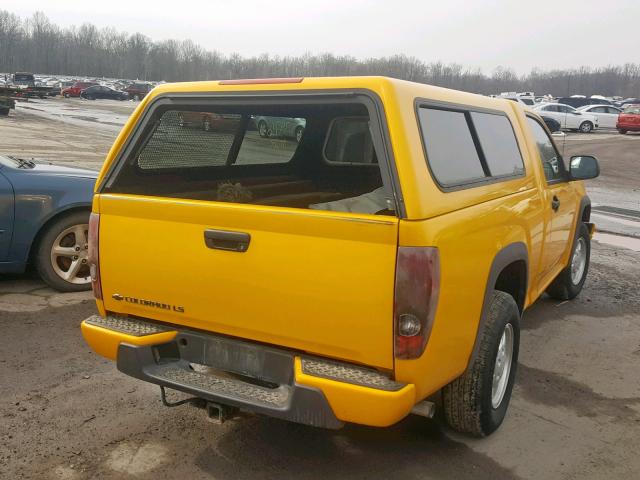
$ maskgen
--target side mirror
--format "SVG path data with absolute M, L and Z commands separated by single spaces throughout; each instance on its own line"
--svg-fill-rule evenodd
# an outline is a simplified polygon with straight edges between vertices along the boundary
M 598 177 L 600 172 L 598 161 L 594 156 L 572 156 L 570 162 L 570 174 L 571 180 L 585 180 Z

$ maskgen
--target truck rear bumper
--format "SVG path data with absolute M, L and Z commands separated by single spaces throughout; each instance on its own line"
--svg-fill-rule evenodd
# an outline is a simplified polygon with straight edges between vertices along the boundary
M 377 426 L 387 426 L 397 422 L 410 413 L 415 403 L 414 385 L 397 383 L 376 370 L 213 334 L 179 328 L 135 318 L 93 316 L 82 322 L 83 335 L 88 344 L 99 354 L 116 361 L 119 370 L 138 379 L 191 394 L 209 401 L 300 423 L 327 428 L 339 428 L 346 422 Z

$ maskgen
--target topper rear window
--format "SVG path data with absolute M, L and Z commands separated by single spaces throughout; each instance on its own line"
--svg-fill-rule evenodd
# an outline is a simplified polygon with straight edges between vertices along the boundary
M 385 145 L 380 140 L 381 132 L 370 127 L 379 123 L 370 121 L 376 109 L 352 97 L 342 101 L 330 102 L 326 100 L 306 101 L 253 102 L 247 101 L 193 102 L 181 106 L 175 101 L 167 102 L 148 113 L 148 117 L 109 174 L 103 192 L 134 194 L 203 200 L 361 213 L 395 215 L 395 198 L 389 177 L 388 162 L 378 165 L 378 159 L 387 155 L 375 145 Z

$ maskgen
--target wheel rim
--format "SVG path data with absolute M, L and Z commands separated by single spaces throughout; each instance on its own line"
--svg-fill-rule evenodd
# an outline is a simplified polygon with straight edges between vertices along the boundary
M 298 128 L 296 131 L 296 141 L 299 143 L 301 139 L 303 133 L 303 129 L 302 128 Z
M 266 137 L 267 135 L 267 130 L 266 123 L 262 122 L 260 122 L 259 127 L 259 135 L 263 137 Z
M 208 119 L 205 119 L 203 122 L 203 128 L 205 131 L 209 131 L 211 127 L 210 122 Z
M 504 329 L 499 344 L 494 366 L 492 386 L 492 407 L 495 409 L 499 407 L 504 397 L 508 385 L 513 355 L 513 346 L 514 340 L 513 327 L 509 322 Z
M 581 129 L 583 132 L 588 133 L 591 129 L 590 125 L 587 123 L 583 123 Z
M 578 285 L 582 279 L 586 266 L 586 256 L 587 250 L 586 245 L 586 241 L 582 237 L 578 239 L 572 258 L 571 265 L 571 279 L 573 284 Z
M 67 282 L 74 284 L 88 284 L 91 280 L 88 262 L 88 224 L 78 224 L 70 227 L 64 230 L 58 235 L 53 243 L 51 250 L 51 264 L 54 271 L 60 278 Z

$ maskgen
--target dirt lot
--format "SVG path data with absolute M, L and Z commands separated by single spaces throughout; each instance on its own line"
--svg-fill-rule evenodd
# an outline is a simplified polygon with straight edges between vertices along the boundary
M 617 241 L 639 251 L 637 240 L 602 236 L 593 246 L 591 271 L 583 293 L 573 302 L 556 302 L 542 297 L 524 316 L 519 371 L 509 414 L 499 432 L 485 440 L 472 440 L 449 431 L 441 421 L 410 417 L 389 430 L 350 426 L 338 431 L 324 431 L 262 417 L 248 415 L 219 426 L 209 422 L 202 411 L 186 406 L 171 409 L 161 406 L 158 389 L 118 373 L 113 364 L 94 355 L 80 338 L 79 322 L 96 311 L 89 293 L 59 294 L 48 289 L 33 275 L 0 276 L 0 325 L 3 333 L 0 345 L 0 473 L 1 478 L 88 479 L 168 478 L 342 478 L 571 479 L 640 478 L 640 317 L 640 252 L 611 245 Z M 109 115 L 122 116 L 135 105 L 92 102 L 88 112 L 80 101 L 73 100 L 47 105 L 45 113 L 21 108 L 9 119 L 0 119 L 0 151 L 62 162 L 98 167 L 117 131 Z M 603 174 L 590 191 L 601 205 L 631 210 L 639 195 L 640 171 L 637 167 L 640 137 L 604 133 L 587 136 L 569 135 L 566 140 L 566 154 L 595 152 L 602 162 Z M 607 216 L 610 223 L 623 220 L 638 230 L 632 214 Z M 65 119 L 65 110 L 82 119 Z

